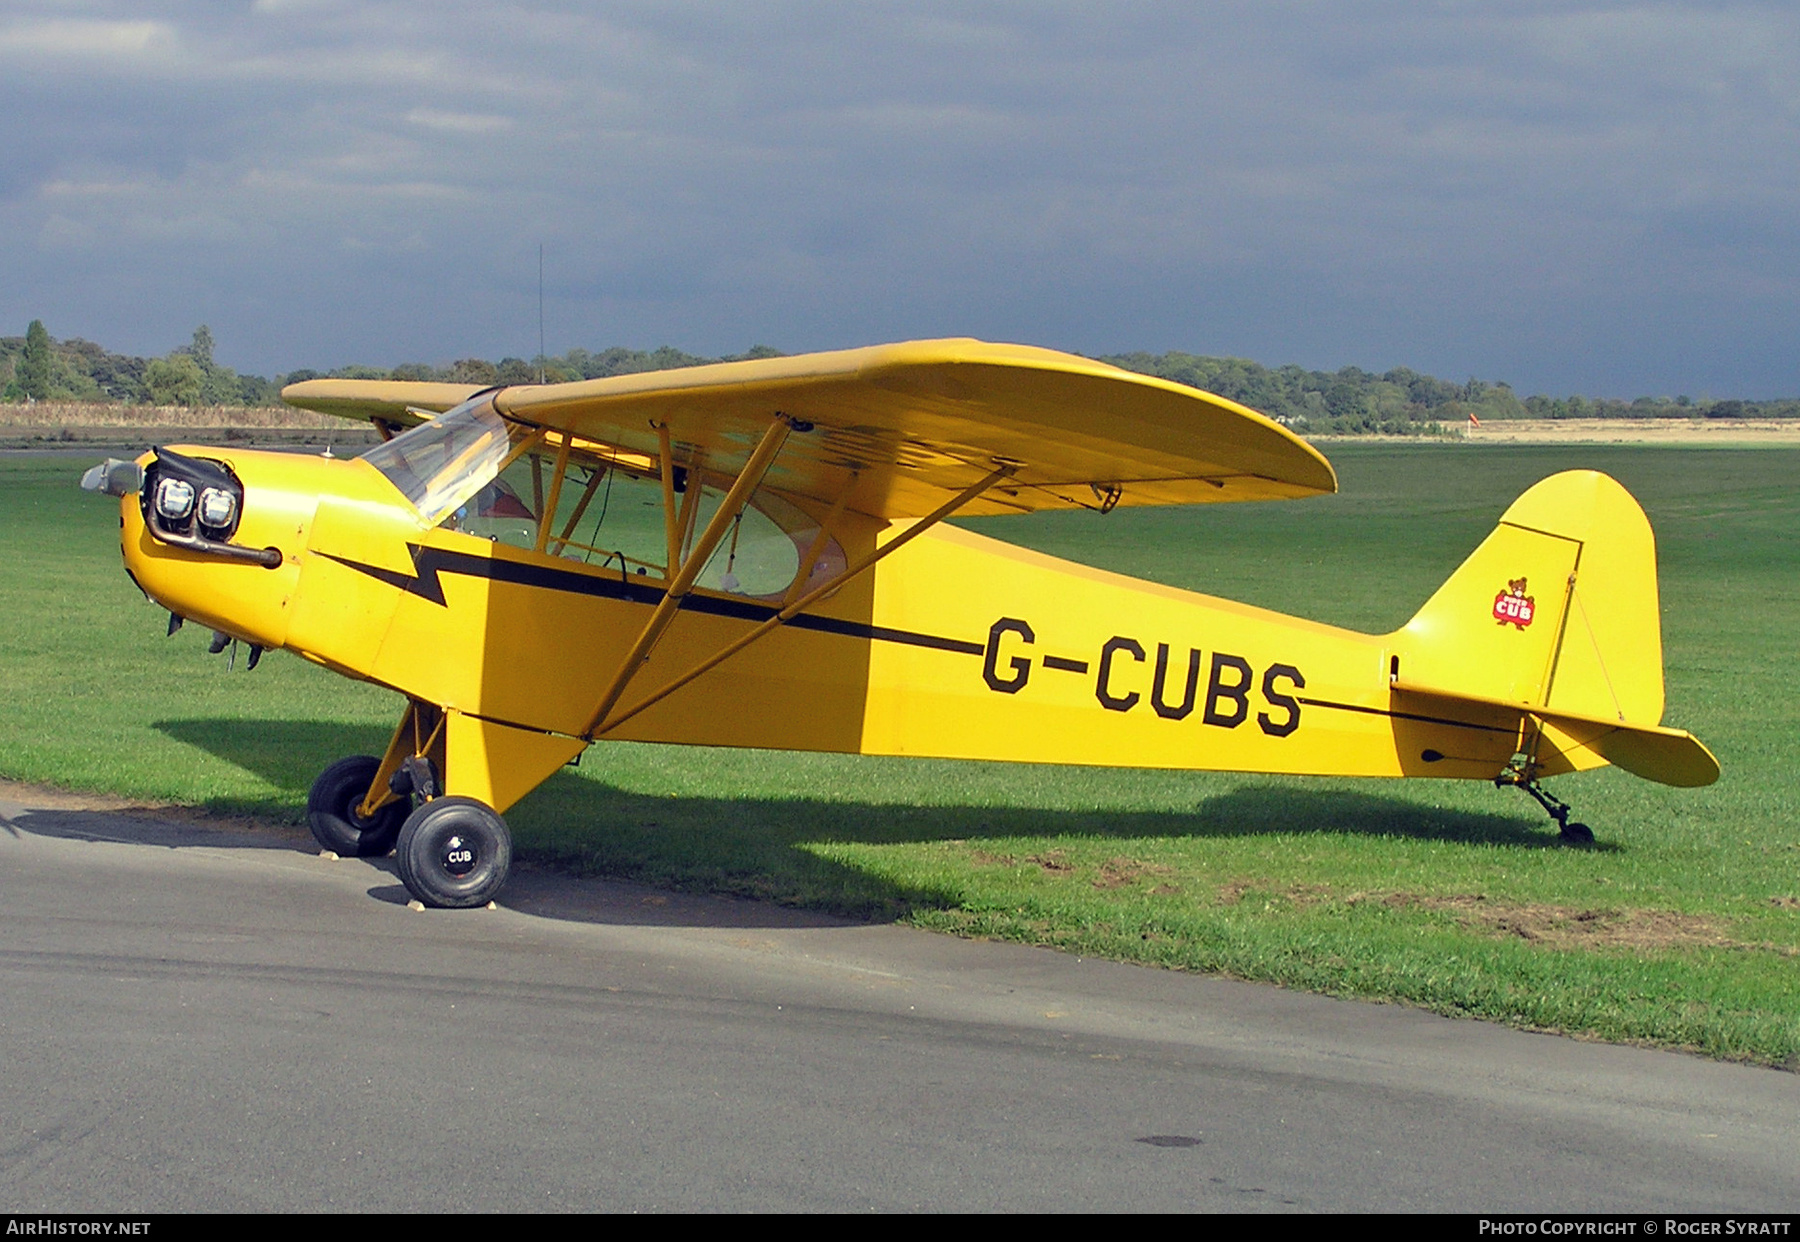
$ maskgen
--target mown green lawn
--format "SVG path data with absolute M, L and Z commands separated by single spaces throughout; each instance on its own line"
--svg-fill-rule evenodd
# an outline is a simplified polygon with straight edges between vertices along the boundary
M 510 813 L 522 857 L 567 868 L 799 904 L 1341 994 L 1402 1000 L 1438 1010 L 1773 1063 L 1800 1064 L 1800 717 L 1794 684 L 1800 637 L 1800 451 L 1782 450 L 1434 445 L 1333 445 L 1344 492 L 1305 503 L 980 520 L 971 527 L 1061 556 L 1366 630 L 1400 625 L 1532 481 L 1571 465 L 1604 468 L 1639 495 L 1659 533 L 1670 723 L 1695 730 L 1719 755 L 1725 777 L 1708 790 L 1668 790 L 1608 769 L 1552 782 L 1600 838 L 1593 849 L 1558 848 L 1553 827 L 1524 795 L 1479 784 L 1269 778 L 601 745 Z M 163 614 L 141 599 L 120 570 L 111 504 L 74 489 L 84 458 L 16 457 L 0 461 L 0 775 L 300 821 L 311 777 L 339 755 L 380 750 L 398 709 L 393 697 L 274 654 L 250 675 L 204 655 L 204 631 L 163 638 Z

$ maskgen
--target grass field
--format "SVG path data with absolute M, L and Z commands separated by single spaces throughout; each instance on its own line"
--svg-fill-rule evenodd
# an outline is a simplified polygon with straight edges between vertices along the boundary
M 1558 848 L 1551 825 L 1524 795 L 1473 783 L 1285 779 L 600 745 L 509 814 L 522 857 L 571 869 L 730 893 L 1193 970 L 1219 971 L 1347 996 L 1384 998 L 1534 1027 L 1697 1049 L 1711 1055 L 1800 1067 L 1800 716 L 1794 684 L 1800 641 L 1800 449 L 1333 444 L 1344 492 L 1296 504 L 986 519 L 970 526 L 1050 553 L 1369 631 L 1398 626 L 1484 535 L 1513 495 L 1556 468 L 1604 468 L 1639 495 L 1659 533 L 1670 723 L 1693 729 L 1719 754 L 1725 777 L 1708 790 L 1668 790 L 1608 769 L 1552 782 L 1600 837 L 1593 849 Z M 120 570 L 110 505 L 73 487 L 86 459 L 37 455 L 0 460 L 0 678 L 0 776 L 299 821 L 311 777 L 339 755 L 380 750 L 399 707 L 393 697 L 277 654 L 248 676 L 204 655 L 204 631 L 163 638 L 163 614 L 141 599 Z

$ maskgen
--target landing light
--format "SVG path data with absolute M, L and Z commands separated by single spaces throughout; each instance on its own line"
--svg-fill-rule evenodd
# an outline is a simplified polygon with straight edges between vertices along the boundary
M 237 513 L 237 500 L 233 494 L 220 488 L 208 487 L 200 493 L 199 517 L 202 525 L 211 528 L 224 528 L 230 526 Z
M 166 476 L 158 482 L 155 494 L 156 509 L 161 516 L 172 522 L 183 522 L 193 510 L 195 495 L 194 487 L 185 480 Z

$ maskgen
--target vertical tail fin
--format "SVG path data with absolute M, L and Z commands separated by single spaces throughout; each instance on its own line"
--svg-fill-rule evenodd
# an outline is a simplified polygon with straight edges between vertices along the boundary
M 1664 696 L 1654 538 L 1647 519 L 1633 497 L 1613 479 L 1596 471 L 1571 471 L 1555 475 L 1530 488 L 1510 506 L 1493 532 L 1393 639 L 1398 665 L 1396 683 L 1411 689 L 1519 705 L 1537 712 L 1652 727 L 1661 720 Z

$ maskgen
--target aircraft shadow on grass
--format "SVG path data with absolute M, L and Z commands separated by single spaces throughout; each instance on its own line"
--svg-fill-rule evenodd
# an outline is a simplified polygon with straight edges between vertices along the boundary
M 1544 821 L 1522 814 L 1447 810 L 1341 787 L 1246 784 L 1199 799 L 1191 811 L 1071 810 L 998 806 L 925 806 L 860 802 L 840 797 L 737 798 L 673 797 L 633 792 L 564 771 L 545 783 L 508 815 L 523 854 L 578 865 L 591 872 L 655 883 L 678 870 L 704 877 L 707 890 L 743 897 L 772 898 L 801 888 L 822 895 L 828 906 L 866 916 L 955 903 L 949 892 L 905 888 L 814 853 L 808 846 L 1075 837 L 1220 839 L 1275 834 L 1346 833 L 1520 849 L 1554 848 L 1557 834 Z M 311 721 L 191 719 L 157 722 L 159 732 L 253 773 L 289 794 L 304 794 L 319 771 L 346 753 L 380 754 L 389 739 L 384 729 Z M 665 917 L 643 910 L 631 922 L 687 922 L 671 909 Z M 589 751 L 589 765 L 604 752 Z

